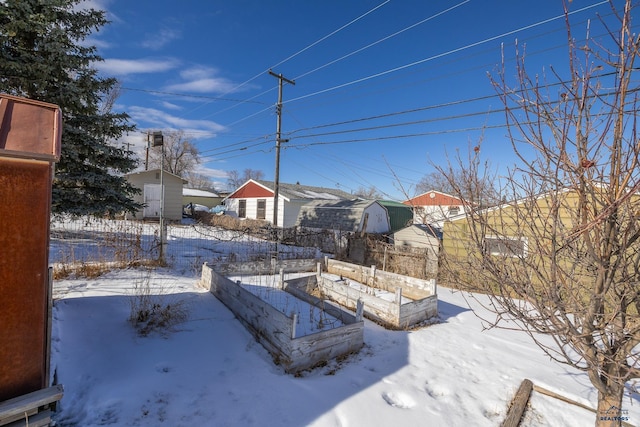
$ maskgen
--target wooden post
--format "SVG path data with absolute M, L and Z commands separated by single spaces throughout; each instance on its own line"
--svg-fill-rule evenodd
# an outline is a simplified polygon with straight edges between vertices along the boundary
M 396 289 L 394 303 L 395 301 L 398 305 L 399 307 L 402 303 L 402 288 L 398 287 Z
M 360 235 L 361 238 L 364 238 L 366 231 L 368 222 L 368 218 L 369 214 L 367 213 L 365 213 L 362 227 Z
M 370 270 L 370 283 L 365 283 L 368 285 L 372 287 L 375 287 L 375 283 L 376 283 L 375 279 L 376 271 L 376 267 L 375 265 L 371 265 Z
M 357 301 L 356 310 L 356 322 L 358 322 L 362 321 L 363 315 L 364 304 L 361 298 L 360 297 Z
M 317 276 L 320 277 L 322 272 L 322 266 L 320 262 L 318 262 L 317 265 Z
M 385 244 L 384 248 L 383 259 L 383 271 L 386 271 L 386 263 L 387 251 L 387 247 Z
M 501 425 L 501 427 L 518 427 L 530 397 L 531 392 L 533 388 L 533 383 L 528 379 L 523 380 L 512 401 L 507 416 Z
M 295 339 L 296 335 L 296 328 L 298 317 L 297 313 L 293 313 L 292 318 L 291 337 L 291 339 Z
M 279 273 L 279 285 L 280 289 L 284 289 L 284 268 L 280 268 Z

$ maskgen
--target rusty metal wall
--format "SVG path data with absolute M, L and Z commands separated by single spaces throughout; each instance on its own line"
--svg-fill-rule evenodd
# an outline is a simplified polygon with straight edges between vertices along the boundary
M 0 402 L 47 386 L 48 346 L 47 328 L 48 324 L 48 254 L 52 166 L 50 162 L 0 157 Z

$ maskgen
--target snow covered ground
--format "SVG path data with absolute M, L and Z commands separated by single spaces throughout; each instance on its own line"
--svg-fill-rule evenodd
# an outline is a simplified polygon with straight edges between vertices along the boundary
M 81 278 L 55 281 L 51 368 L 66 391 L 54 418 L 59 426 L 335 426 L 498 426 L 505 417 L 508 404 L 524 377 L 532 380 L 535 384 L 594 407 L 597 395 L 584 373 L 549 360 L 524 333 L 495 329 L 485 330 L 462 294 L 439 286 L 439 323 L 411 331 L 389 331 L 365 319 L 365 347 L 357 354 L 296 377 L 286 374 L 226 307 L 198 284 L 199 274 L 174 256 L 172 266 L 155 270 L 131 269 L 114 271 L 95 279 Z M 147 282 L 155 298 L 166 304 L 176 304 L 187 311 L 188 318 L 172 328 L 141 337 L 128 321 L 134 289 Z M 595 413 L 534 393 L 524 426 L 578 426 L 593 425 Z M 637 395 L 625 397 L 623 404 L 631 424 L 640 424 L 640 401 Z M 208 251 L 202 249 L 202 239 L 197 239 L 198 245 L 187 257 L 200 256 L 206 261 Z M 182 236 L 186 242 L 188 230 L 172 231 L 169 247 Z M 238 251 L 238 240 L 229 241 L 228 251 Z M 215 241 L 216 253 L 224 252 L 224 241 Z

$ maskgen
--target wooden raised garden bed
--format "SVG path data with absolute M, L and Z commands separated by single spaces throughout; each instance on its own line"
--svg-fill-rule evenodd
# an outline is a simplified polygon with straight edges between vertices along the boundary
M 435 280 L 425 280 L 377 270 L 375 266 L 366 267 L 334 260 L 328 258 L 325 262 L 325 269 L 327 274 L 321 273 L 317 280 L 317 289 L 307 288 L 307 292 L 319 291 L 320 295 L 338 303 L 347 308 L 354 309 L 360 299 L 364 304 L 364 316 L 392 329 L 400 329 L 409 328 L 437 315 L 437 290 Z
M 248 283 L 235 282 L 224 276 L 240 273 L 245 274 L 273 274 L 273 271 L 303 271 L 317 261 L 305 264 L 296 259 L 290 262 L 282 261 L 270 265 L 252 269 L 243 263 L 222 265 L 223 274 L 205 263 L 202 269 L 201 285 L 205 287 L 231 310 L 256 338 L 272 355 L 275 361 L 283 365 L 286 372 L 295 373 L 317 366 L 337 357 L 359 351 L 364 343 L 364 327 L 361 304 L 355 315 L 329 302 L 319 299 L 300 290 L 301 284 L 315 275 L 284 281 L 282 272 L 277 286 L 264 292 L 272 296 L 280 292 L 285 293 L 284 297 L 291 298 L 291 304 L 284 309 L 255 291 L 256 286 Z M 312 316 L 320 315 L 317 328 L 301 328 L 301 322 Z M 295 308 L 306 304 L 306 308 L 296 312 Z

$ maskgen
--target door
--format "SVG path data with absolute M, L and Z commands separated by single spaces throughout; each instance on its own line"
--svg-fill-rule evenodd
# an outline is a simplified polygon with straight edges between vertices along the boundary
M 159 184 L 144 184 L 144 199 L 143 218 L 159 218 L 160 214 L 162 197 L 162 186 Z

